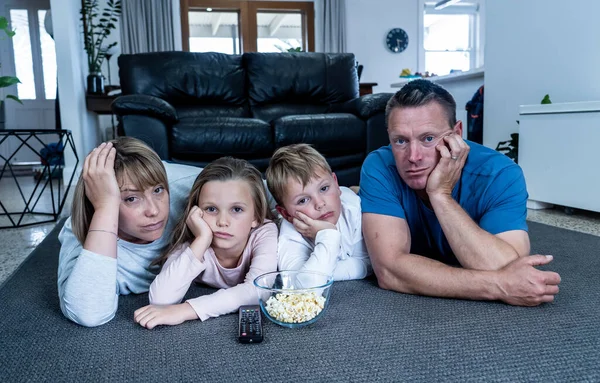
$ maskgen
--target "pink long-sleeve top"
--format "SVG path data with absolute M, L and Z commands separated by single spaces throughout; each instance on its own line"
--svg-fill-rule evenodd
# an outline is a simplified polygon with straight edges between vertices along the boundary
M 212 248 L 208 248 L 202 260 L 197 259 L 187 244 L 178 249 L 169 256 L 162 269 L 151 285 L 149 291 L 150 304 L 162 305 L 177 304 L 183 299 L 192 282 L 202 283 L 220 289 L 214 293 L 187 300 L 202 321 L 212 317 L 216 317 L 236 311 L 242 305 L 258 304 L 258 296 L 253 282 L 255 278 L 261 274 L 277 270 L 277 245 L 278 229 L 272 221 L 266 221 L 263 225 L 253 231 L 241 256 L 238 265 L 234 268 L 225 268 L 220 265 Z

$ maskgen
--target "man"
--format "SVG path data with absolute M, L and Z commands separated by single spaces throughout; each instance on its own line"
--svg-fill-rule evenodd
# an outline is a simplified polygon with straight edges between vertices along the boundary
M 364 162 L 361 174 L 360 192 L 363 215 L 363 233 L 379 285 L 383 288 L 406 293 L 442 297 L 481 300 L 500 300 L 513 305 L 533 306 L 553 300 L 559 289 L 560 277 L 557 273 L 538 270 L 534 266 L 550 263 L 552 256 L 529 256 L 530 246 L 526 222 L 526 201 L 528 196 L 521 168 L 505 156 L 493 150 L 462 139 L 462 122 L 456 120 L 454 99 L 445 89 L 426 80 L 415 80 L 405 85 L 387 104 L 386 115 L 390 145 L 372 152 Z

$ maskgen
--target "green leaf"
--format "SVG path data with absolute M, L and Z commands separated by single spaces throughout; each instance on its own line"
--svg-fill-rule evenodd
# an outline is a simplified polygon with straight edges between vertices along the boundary
M 0 29 L 4 29 L 8 28 L 8 22 L 6 18 L 2 16 L 0 16 Z
M 14 85 L 15 84 L 20 83 L 19 79 L 15 77 L 9 76 L 4 76 L 0 77 L 0 88 L 2 88 Z
M 6 97 L 7 99 L 11 99 L 21 104 L 22 106 L 23 104 L 23 103 L 17 96 L 11 95 L 7 95 Z
M 542 98 L 541 104 L 550 104 L 552 103 L 550 99 L 549 94 L 546 94 L 543 99 Z

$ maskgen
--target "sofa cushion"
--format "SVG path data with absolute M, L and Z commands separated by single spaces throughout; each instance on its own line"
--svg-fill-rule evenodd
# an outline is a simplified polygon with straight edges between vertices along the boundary
M 213 117 L 239 117 L 237 118 L 251 117 L 250 111 L 247 105 L 233 106 L 198 106 L 200 105 L 190 106 L 186 105 L 176 107 L 177 115 L 184 119 L 202 118 Z
M 314 114 L 321 114 L 326 112 L 329 106 L 325 105 L 296 104 L 275 104 L 271 105 L 266 105 L 254 106 L 250 108 L 253 117 L 260 119 L 266 122 L 270 122 L 281 117 L 291 115 Z
M 295 115 L 282 117 L 273 121 L 275 139 L 275 148 L 296 143 L 305 143 L 313 145 L 319 152 L 326 156 L 336 156 L 360 153 L 364 155 L 366 134 L 365 122 L 353 115 L 341 113 L 333 114 Z
M 358 79 L 356 71 L 354 54 L 348 53 L 340 54 L 308 52 L 304 53 L 244 53 L 243 58 L 248 78 L 248 92 L 251 105 L 284 103 L 295 104 L 328 104 L 342 102 L 358 97 Z
M 217 53 L 163 52 L 128 55 L 120 55 L 118 60 L 120 80 L 123 94 L 143 94 L 161 98 L 173 105 L 203 105 L 207 106 L 226 105 L 241 105 L 245 103 L 247 98 L 245 85 L 246 77 L 242 64 L 242 56 Z
M 171 142 L 170 151 L 174 160 L 181 161 L 210 161 L 225 156 L 234 156 L 247 159 L 269 157 L 274 150 L 272 129 L 270 125 L 259 119 L 245 118 L 214 117 L 210 118 L 182 119 L 171 130 Z

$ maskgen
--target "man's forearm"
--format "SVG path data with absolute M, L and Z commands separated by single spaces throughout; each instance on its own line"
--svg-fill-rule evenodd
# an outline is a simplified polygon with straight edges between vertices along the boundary
M 430 197 L 430 201 L 444 233 L 456 257 L 464 268 L 478 270 L 497 270 L 518 258 L 519 254 L 510 244 L 480 228 L 451 196 Z
M 495 300 L 500 298 L 501 291 L 496 281 L 496 271 L 482 271 L 451 267 L 435 260 L 415 254 L 403 254 L 385 258 L 386 261 L 373 264 L 380 287 L 405 293 L 429 296 L 478 300 Z

